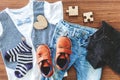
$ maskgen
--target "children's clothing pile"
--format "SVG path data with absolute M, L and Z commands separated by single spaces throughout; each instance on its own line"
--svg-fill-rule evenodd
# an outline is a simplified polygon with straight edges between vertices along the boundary
M 107 64 L 108 65 L 114 70 L 119 73 L 120 73 L 119 68 L 119 41 L 120 37 L 119 36 L 119 32 L 114 29 L 109 25 L 105 22 L 102 22 L 102 26 L 99 30 L 97 29 L 84 26 L 68 22 L 64 20 L 63 19 L 63 6 L 61 1 L 60 1 L 53 3 L 49 3 L 45 1 L 30 1 L 26 6 L 20 9 L 11 9 L 7 8 L 0 13 L 0 50 L 2 54 L 2 58 L 3 58 L 9 80 L 62 80 L 64 76 L 65 72 L 67 72 L 72 65 L 75 67 L 77 75 L 77 80 L 100 80 L 101 76 L 101 67 L 102 67 Z M 34 23 L 39 21 L 43 22 L 37 17 L 41 15 L 47 20 L 47 27 L 44 29 L 38 29 L 34 27 Z M 61 36 L 69 38 L 68 42 L 70 39 L 71 43 L 68 47 L 68 44 L 63 50 L 63 45 L 59 44 L 59 48 L 58 50 L 57 42 Z M 44 70 L 39 68 L 42 68 L 47 65 Z M 55 58 L 59 58 L 58 62 Z M 59 68 L 62 66 L 65 65 L 63 68 Z M 47 66 L 49 65 L 53 66 L 51 67 L 53 68 Z M 58 70 L 58 66 L 55 65 L 60 65 Z M 94 68 L 98 68 L 99 69 L 94 69 Z M 44 71 L 44 75 L 42 75 L 43 73 Z M 41 57 L 42 55 L 42 58 L 38 58 Z
M 0 49 L 2 54 L 2 58 L 3 58 L 5 64 L 8 77 L 9 80 L 37 80 L 42 78 L 40 74 L 40 71 L 36 62 L 36 52 L 34 46 L 37 47 L 37 45 L 41 44 L 45 44 L 49 45 L 52 37 L 53 31 L 55 29 L 55 25 L 59 20 L 63 19 L 63 9 L 62 2 L 60 1 L 54 3 L 42 2 L 34 1 L 30 1 L 26 6 L 20 9 L 11 9 L 7 8 L 0 13 L 0 27 L 1 31 L 0 40 Z M 36 17 L 39 15 L 44 15 L 46 18 L 48 22 L 48 27 L 44 30 L 37 30 L 33 27 L 33 23 L 36 21 Z M 23 48 L 25 46 L 21 45 L 24 42 L 30 47 L 32 47 L 32 52 L 30 53 L 31 50 L 29 51 Z M 16 58 L 15 54 L 17 53 L 21 55 L 16 55 L 18 56 L 22 56 L 24 58 L 21 58 L 20 57 L 16 60 L 9 60 Z M 28 64 L 26 61 L 29 61 L 33 63 L 30 66 L 25 64 Z M 26 63 L 22 63 L 25 65 L 20 66 L 17 66 L 20 64 L 21 65 L 20 60 L 21 62 L 25 61 Z M 28 55 L 27 54 L 31 56 L 26 56 L 26 58 L 27 59 L 22 59 L 25 58 L 24 54 L 25 55 Z M 8 53 L 7 57 L 5 57 L 6 55 L 6 53 Z M 25 38 L 25 41 L 22 39 Z M 18 72 L 15 71 L 17 70 Z M 54 12 L 55 11 L 57 12 Z
M 120 45 L 119 39 L 120 41 L 120 32 L 119 32 L 116 30 L 110 25 L 104 21 L 102 21 L 102 24 L 100 29 L 91 36 L 90 35 L 89 42 L 89 43 L 87 47 L 88 52 L 87 59 L 94 68 L 99 68 L 104 66 L 107 65 L 116 72 L 120 74 L 120 69 L 119 71 L 120 66 L 119 65 L 120 55 L 119 51 Z

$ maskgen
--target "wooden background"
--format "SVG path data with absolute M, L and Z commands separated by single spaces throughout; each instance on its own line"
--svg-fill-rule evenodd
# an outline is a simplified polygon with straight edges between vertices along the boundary
M 104 20 L 108 22 L 110 24 L 116 29 L 120 31 L 120 0 L 63 0 L 64 10 L 64 19 L 70 22 L 79 23 L 77 24 L 85 25 L 97 28 L 99 28 L 100 25 L 102 20 Z M 20 8 L 24 6 L 28 3 L 28 0 L 0 0 L 0 10 L 2 10 L 6 8 L 6 7 L 13 8 Z M 118 75 L 112 71 L 109 67 L 105 66 L 107 67 L 104 67 L 103 70 L 101 80 L 120 80 L 120 75 Z M 69 17 L 67 13 L 66 15 L 66 12 L 65 12 L 68 7 L 69 6 L 71 5 L 73 6 L 78 5 L 79 7 L 79 16 L 77 17 Z M 93 11 L 95 20 L 93 23 L 83 23 L 82 13 L 84 12 L 88 12 L 89 11 Z M 5 69 L 1 56 L 0 57 L 0 80 L 8 80 L 7 77 Z M 72 67 L 68 72 L 68 77 L 63 80 L 77 80 L 76 77 L 75 69 Z M 58 0 L 45 0 L 51 2 L 57 1 Z

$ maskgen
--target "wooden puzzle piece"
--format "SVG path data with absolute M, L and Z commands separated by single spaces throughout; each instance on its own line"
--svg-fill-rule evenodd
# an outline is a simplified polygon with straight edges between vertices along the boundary
M 34 28 L 37 29 L 45 29 L 48 25 L 46 18 L 42 15 L 38 15 L 37 18 L 38 22 L 37 20 L 34 24 Z
M 93 12 L 85 12 L 84 14 L 83 12 L 84 22 L 93 22 L 94 20 L 93 16 Z
M 69 6 L 68 8 L 69 9 L 65 11 L 70 15 L 68 16 L 78 16 L 78 6 L 74 6 L 73 8 L 73 6 Z

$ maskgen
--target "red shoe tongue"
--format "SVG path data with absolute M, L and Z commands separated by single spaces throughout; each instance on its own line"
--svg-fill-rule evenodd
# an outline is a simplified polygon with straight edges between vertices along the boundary
M 43 62 L 43 67 L 49 67 L 49 65 L 47 61 Z
M 62 55 L 61 54 L 60 59 L 65 59 L 65 57 L 66 56 Z

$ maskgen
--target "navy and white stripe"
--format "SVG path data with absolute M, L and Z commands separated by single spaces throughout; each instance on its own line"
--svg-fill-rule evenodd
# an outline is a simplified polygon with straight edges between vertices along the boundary
M 17 62 L 18 62 L 16 67 L 15 74 L 18 78 L 20 78 L 27 74 L 27 73 L 33 66 L 33 59 L 32 52 L 31 51 L 27 52 L 26 51 L 22 51 L 19 55 L 18 53 L 18 58 Z
M 19 44 L 17 47 L 19 50 L 24 51 L 30 51 L 32 48 L 24 41 L 23 41 L 20 43 Z
M 25 41 L 22 41 L 22 42 L 18 44 L 15 48 L 11 49 L 10 50 L 6 52 L 5 59 L 9 61 L 10 62 L 17 62 L 17 67 L 16 65 L 15 73 L 16 77 L 20 78 L 27 74 L 27 73 L 33 66 L 33 61 L 32 48 L 28 45 L 27 44 Z
M 9 60 L 7 61 L 12 62 L 18 61 L 17 60 L 17 54 L 19 54 L 15 52 L 17 51 L 13 51 L 16 49 L 10 49 L 10 50 L 6 52 L 8 53 L 4 56 L 9 56 Z
M 28 45 L 27 44 L 25 41 L 22 41 L 22 42 L 18 44 L 15 48 L 11 49 L 10 50 L 6 52 L 5 57 L 5 59 L 9 61 L 10 62 L 16 62 L 18 57 L 18 53 L 20 53 L 20 51 L 30 51 L 32 48 Z

